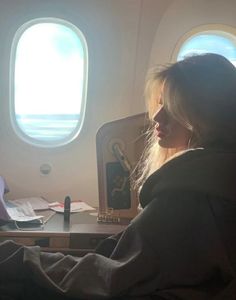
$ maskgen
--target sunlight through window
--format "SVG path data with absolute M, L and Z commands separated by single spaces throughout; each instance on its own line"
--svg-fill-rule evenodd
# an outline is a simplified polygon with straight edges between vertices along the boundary
M 206 32 L 202 32 L 195 35 L 186 40 L 181 47 L 177 56 L 177 60 L 182 60 L 184 57 L 195 54 L 202 54 L 207 52 L 219 54 L 224 56 L 232 62 L 236 67 L 236 37 L 232 35 L 221 32 L 217 32 L 219 33 L 207 31 Z
M 71 24 L 64 21 L 45 20 L 30 24 L 25 24 L 16 35 L 13 49 L 12 58 L 14 66 L 13 70 L 12 79 L 13 120 L 18 133 L 29 142 L 43 146 L 58 146 L 69 142 L 77 136 L 81 128 L 84 117 L 86 96 L 87 74 L 87 53 L 85 41 L 80 31 Z

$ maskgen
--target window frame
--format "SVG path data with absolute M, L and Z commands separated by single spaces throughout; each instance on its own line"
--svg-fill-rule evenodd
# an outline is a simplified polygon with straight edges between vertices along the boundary
M 52 17 L 48 17 L 44 18 L 36 18 L 29 21 L 21 25 L 17 30 L 12 40 L 10 59 L 9 87 L 9 92 L 10 118 L 11 124 L 16 135 L 23 141 L 31 145 L 38 147 L 49 148 L 53 148 L 60 147 L 66 145 L 70 143 L 78 137 L 81 131 L 84 122 L 86 109 L 87 99 L 88 73 L 88 48 L 87 43 L 85 37 L 78 27 L 66 20 Z M 63 139 L 58 141 L 41 141 L 31 137 L 26 134 L 20 127 L 16 119 L 15 106 L 15 68 L 16 54 L 18 43 L 20 39 L 26 30 L 32 26 L 41 23 L 50 23 L 63 25 L 69 28 L 74 31 L 80 40 L 82 46 L 84 57 L 83 76 L 82 91 L 81 104 L 80 117 L 77 125 L 72 132 Z
M 187 32 L 182 36 L 180 38 L 177 42 L 175 47 L 172 53 L 171 60 L 172 62 L 176 62 L 181 49 L 184 44 L 189 40 L 194 37 L 199 35 L 208 33 L 211 34 L 216 34 L 224 37 L 231 40 L 235 45 L 236 48 L 236 28 L 228 25 L 222 24 L 206 24 L 199 26 L 195 27 L 189 31 Z

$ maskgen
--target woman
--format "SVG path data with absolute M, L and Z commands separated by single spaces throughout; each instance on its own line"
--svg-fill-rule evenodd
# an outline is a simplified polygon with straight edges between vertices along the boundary
M 153 124 L 151 136 L 140 167 L 140 177 L 137 184 L 142 187 L 140 193 L 140 202 L 143 210 L 119 236 L 107 239 L 99 248 L 96 254 L 88 254 L 82 258 L 53 254 L 40 253 L 38 247 L 24 247 L 8 242 L 0 245 L 0 283 L 8 282 L 8 285 L 15 282 L 20 283 L 20 293 L 29 295 L 37 293 L 39 299 L 50 292 L 50 299 L 57 295 L 72 297 L 79 299 L 103 299 L 120 297 L 124 299 L 181 299 L 201 300 L 210 299 L 235 299 L 236 261 L 236 177 L 235 172 L 236 156 L 236 69 L 231 63 L 221 56 L 214 53 L 191 57 L 179 62 L 151 72 L 147 82 L 146 90 L 150 118 Z M 4 293 L 9 296 L 9 289 L 5 288 Z

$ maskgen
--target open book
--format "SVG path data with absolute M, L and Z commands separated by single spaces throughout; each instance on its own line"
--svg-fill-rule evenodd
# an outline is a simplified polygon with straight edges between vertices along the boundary
M 42 216 L 40 216 L 36 215 L 32 207 L 29 202 L 20 205 L 11 201 L 4 200 L 4 194 L 8 192 L 9 190 L 3 177 L 1 175 L 0 177 L 0 220 L 5 222 L 9 221 L 25 222 L 29 222 L 42 219 Z

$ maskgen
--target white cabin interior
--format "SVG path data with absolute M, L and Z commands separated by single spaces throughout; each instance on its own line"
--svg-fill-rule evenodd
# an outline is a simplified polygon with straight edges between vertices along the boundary
M 108 122 L 141 113 L 145 111 L 144 94 L 145 77 L 148 69 L 155 64 L 167 63 L 175 59 L 174 55 L 177 46 L 186 33 L 200 26 L 225 26 L 236 29 L 236 0 L 93 0 L 0 0 L 0 107 L 0 157 L 1 175 L 5 178 L 10 189 L 7 198 L 12 199 L 34 196 L 42 196 L 51 201 L 63 201 L 66 195 L 70 195 L 73 200 L 81 200 L 98 207 L 98 184 L 96 150 L 96 133 L 101 126 Z M 79 28 L 84 35 L 88 46 L 88 77 L 87 100 L 84 123 L 80 134 L 69 144 L 55 148 L 38 147 L 25 142 L 17 136 L 11 125 L 9 100 L 10 96 L 9 82 L 10 66 L 10 56 L 13 37 L 18 28 L 23 24 L 34 18 L 51 17 L 67 20 Z M 52 167 L 48 175 L 43 175 L 40 171 L 40 167 L 44 164 L 48 164 Z

